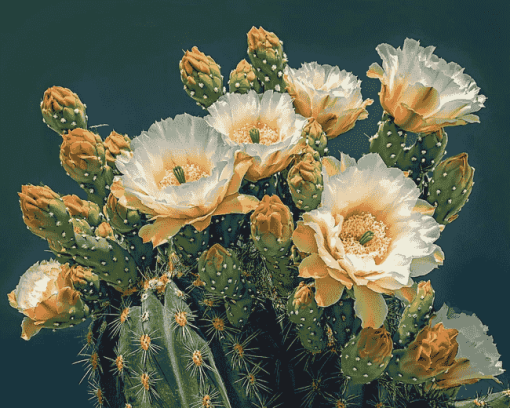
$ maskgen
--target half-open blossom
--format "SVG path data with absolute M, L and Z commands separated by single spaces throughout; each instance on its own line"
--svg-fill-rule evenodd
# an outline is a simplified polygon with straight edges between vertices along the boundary
M 363 100 L 361 94 L 361 80 L 344 70 L 340 71 L 337 66 L 321 65 L 316 62 L 303 63 L 301 68 L 296 70 L 287 66 L 285 72 L 288 85 L 286 90 L 293 99 L 296 112 L 307 118 L 315 118 L 330 139 L 348 131 L 353 128 L 357 120 L 365 119 L 369 116 L 365 108 L 374 102 L 370 99 Z
M 22 323 L 22 338 L 27 341 L 44 327 L 51 328 L 68 327 L 85 320 L 89 313 L 89 308 L 80 298 L 80 293 L 74 288 L 72 271 L 68 264 L 63 265 L 55 260 L 38 262 L 28 269 L 21 277 L 16 289 L 7 295 L 10 305 L 18 310 L 26 316 Z
M 436 378 L 436 385 L 441 388 L 448 388 L 475 383 L 482 379 L 491 379 L 500 382 L 494 377 L 503 373 L 502 364 L 499 360 L 500 356 L 494 343 L 493 337 L 487 335 L 488 327 L 484 325 L 476 315 L 468 315 L 464 313 L 455 313 L 453 309 L 444 304 L 431 320 L 432 324 L 442 323 L 445 328 L 456 329 L 459 333 L 457 337 L 457 341 L 459 349 L 454 363 L 447 373 L 442 374 Z
M 253 163 L 244 177 L 252 182 L 269 177 L 287 167 L 295 154 L 299 153 L 306 144 L 301 138 L 301 132 L 306 122 L 305 118 L 295 113 L 291 99 L 289 95 L 271 91 L 267 91 L 260 95 L 252 90 L 245 94 L 229 93 L 219 98 L 217 102 L 209 107 L 209 115 L 204 118 L 209 125 L 225 136 L 224 140 L 232 146 L 239 146 L 245 154 L 253 158 Z
M 185 114 L 157 122 L 131 142 L 132 157 L 123 154 L 117 157 L 116 166 L 123 175 L 117 176 L 111 190 L 121 205 L 151 215 L 153 223 L 143 226 L 138 233 L 144 242 L 151 241 L 155 247 L 166 242 L 178 232 L 185 225 L 193 225 L 198 231 L 202 231 L 210 224 L 212 216 L 233 213 L 246 213 L 254 209 L 258 204 L 258 200 L 252 196 L 240 195 L 238 191 L 244 175 L 252 163 L 252 158 L 240 154 L 239 148 L 225 144 L 220 134 L 208 126 L 203 119 Z
M 354 308 L 357 315 L 361 318 L 363 327 L 381 328 L 387 314 L 387 307 L 382 294 L 395 295 L 403 288 L 413 285 L 411 277 L 427 274 L 443 262 L 444 254 L 434 242 L 440 236 L 440 226 L 433 218 L 434 207 L 419 198 L 420 191 L 412 180 L 406 178 L 401 170 L 387 167 L 378 154 L 368 154 L 357 161 L 343 154 L 341 161 L 331 157 L 323 157 L 324 190 L 320 207 L 302 215 L 303 220 L 297 222 L 297 227 L 293 234 L 293 241 L 299 250 L 308 254 L 299 266 L 299 277 L 315 279 L 316 299 L 319 306 L 326 307 L 336 303 L 341 297 L 345 288 L 354 290 L 355 299 Z
M 481 110 L 487 97 L 478 94 L 480 89 L 469 75 L 463 73 L 464 69 L 454 62 L 449 63 L 433 54 L 435 47 L 431 46 L 424 48 L 419 45 L 419 41 L 406 38 L 402 49 L 393 47 L 388 44 L 379 44 L 376 49 L 383 61 L 383 69 L 376 63 L 372 63 L 366 75 L 371 78 L 378 78 L 381 82 L 380 100 L 382 108 L 393 117 L 396 125 L 405 130 L 417 133 L 432 133 L 446 126 L 464 125 L 468 123 L 479 122 L 479 117 L 471 113 Z

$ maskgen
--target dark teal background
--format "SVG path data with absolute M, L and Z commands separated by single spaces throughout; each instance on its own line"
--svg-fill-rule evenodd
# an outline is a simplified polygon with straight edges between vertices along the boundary
M 109 124 L 98 129 L 105 138 L 112 129 L 133 137 L 148 129 L 152 122 L 186 112 L 200 117 L 205 114 L 184 92 L 177 67 L 184 51 L 195 45 L 221 65 L 225 81 L 240 60 L 247 57 L 246 33 L 254 26 L 275 32 L 283 42 L 291 67 L 298 69 L 303 62 L 337 65 L 362 79 L 362 97 L 376 100 L 368 109 L 370 118 L 359 122 L 353 130 L 335 139 L 329 146 L 336 156 L 339 149 L 357 158 L 369 150 L 368 135 L 374 135 L 381 111 L 378 101 L 379 81 L 365 76 L 371 62 L 382 63 L 374 48 L 383 41 L 397 48 L 408 37 L 420 40 L 423 46 L 435 45 L 438 57 L 461 64 L 489 99 L 478 114 L 482 123 L 446 129 L 449 136 L 448 157 L 467 151 L 470 165 L 476 168 L 474 191 L 458 219 L 446 228 L 437 242 L 445 253 L 445 265 L 427 275 L 436 291 L 436 308 L 446 301 L 462 310 L 475 313 L 488 326 L 502 356 L 503 368 L 510 368 L 510 237 L 509 126 L 509 35 L 510 7 L 507 2 L 480 1 L 358 1 L 354 2 L 268 1 L 81 1 L 15 2 L 3 7 L 0 27 L 1 37 L 0 70 L 0 126 L 2 149 L 2 187 L 0 312 L 1 320 L 2 405 L 20 407 L 51 406 L 55 408 L 89 406 L 86 382 L 78 383 L 84 372 L 80 365 L 72 365 L 81 346 L 88 323 L 54 333 L 45 329 L 28 342 L 20 339 L 22 315 L 8 306 L 6 294 L 15 288 L 20 276 L 36 261 L 52 258 L 45 242 L 28 231 L 22 221 L 17 194 L 23 184 L 42 182 L 61 194 L 85 195 L 60 166 L 58 155 L 61 138 L 43 124 L 39 106 L 45 89 L 56 84 L 75 91 L 88 107 L 89 125 Z M 503 390 L 495 382 L 482 382 L 462 394 L 471 395 L 490 386 Z M 506 374 L 499 377 L 509 387 Z

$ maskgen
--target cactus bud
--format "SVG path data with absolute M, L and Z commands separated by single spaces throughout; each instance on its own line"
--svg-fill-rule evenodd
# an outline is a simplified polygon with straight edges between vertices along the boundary
M 302 133 L 302 137 L 306 138 L 306 144 L 319 153 L 320 157 L 323 157 L 328 152 L 327 145 L 328 139 L 325 132 L 321 129 L 323 128 L 315 118 L 309 118 L 307 123 L 303 129 Z
M 142 221 L 140 213 L 134 209 L 129 209 L 121 204 L 113 194 L 110 194 L 106 203 L 103 208 L 103 212 L 112 228 L 122 234 L 128 233 L 134 229 L 141 226 L 141 221 Z
M 70 268 L 68 264 L 62 265 L 63 274 L 65 279 L 69 278 L 72 282 L 74 289 L 80 292 L 83 300 L 92 301 L 99 299 L 100 295 L 100 280 L 98 276 L 92 272 L 92 269 L 84 267 L 80 265 L 74 265 Z
M 391 377 L 408 384 L 417 384 L 422 383 L 448 370 L 455 362 L 455 358 L 459 347 L 456 338 L 459 332 L 455 329 L 445 329 L 442 323 L 438 323 L 433 328 L 429 325 L 425 326 L 418 334 L 415 340 L 405 350 L 396 350 L 387 370 Z
M 313 153 L 303 153 L 290 170 L 287 176 L 287 180 L 294 204 L 301 210 L 310 211 L 317 208 L 321 202 L 323 187 L 322 167 L 321 162 L 316 160 Z
M 284 92 L 287 85 L 284 80 L 284 70 L 287 64 L 286 54 L 283 52 L 282 43 L 274 33 L 265 31 L 261 26 L 258 30 L 253 26 L 247 35 L 248 39 L 248 51 L 249 57 L 253 66 L 256 70 L 256 74 L 265 91 L 270 90 L 274 90 L 278 92 Z
M 85 107 L 80 100 L 78 96 L 69 89 L 57 86 L 53 86 L 45 91 L 41 105 L 41 110 L 45 123 L 53 130 L 60 134 L 67 130 L 78 128 L 87 129 L 87 117 L 85 111 Z
M 416 293 L 415 297 L 405 309 L 402 315 L 398 329 L 393 339 L 403 348 L 413 341 L 417 333 L 425 326 L 429 323 L 431 315 L 435 293 L 429 281 L 422 281 L 415 285 Z
M 58 194 L 56 193 L 47 186 L 43 186 L 23 185 L 22 192 L 18 194 L 20 198 L 20 205 L 23 215 L 24 222 L 33 233 L 44 239 L 49 239 L 61 242 L 64 242 L 72 238 L 72 227 L 69 221 L 70 217 L 67 211 L 66 206 Z
M 105 157 L 107 162 L 110 167 L 115 168 L 115 161 L 117 156 L 121 155 L 122 151 L 129 155 L 132 155 L 132 151 L 130 145 L 130 138 L 126 135 L 122 135 L 114 131 L 112 131 L 109 136 L 105 139 L 104 143 L 105 151 Z
M 103 222 L 96 228 L 95 233 L 96 236 L 106 238 L 115 239 L 115 235 L 111 226 L 111 225 L 106 222 Z
M 87 220 L 88 224 L 95 227 L 99 225 L 103 219 L 102 214 L 98 205 L 90 201 L 80 199 L 77 195 L 67 195 L 62 197 L 62 199 L 70 215 L 74 217 L 78 216 L 83 218 Z
M 371 327 L 367 327 L 362 329 L 360 333 L 346 345 L 342 351 L 341 365 L 344 375 L 349 376 L 354 383 L 368 383 L 380 376 L 383 372 L 390 361 L 392 353 L 393 345 L 391 337 L 384 327 L 376 329 Z
M 255 245 L 264 256 L 269 257 L 276 257 L 287 251 L 291 244 L 291 239 L 294 229 L 293 217 L 288 207 L 283 204 L 278 196 L 274 195 L 271 196 L 265 195 L 260 202 L 258 206 L 250 217 L 251 225 L 251 235 Z
M 100 136 L 87 130 L 81 129 L 75 129 L 62 135 L 64 140 L 61 146 L 60 153 L 60 159 L 65 170 L 75 180 L 80 183 L 93 183 L 96 177 L 103 172 L 105 164 L 105 149 Z
M 437 206 L 434 217 L 439 224 L 447 224 L 452 222 L 458 217 L 458 213 L 467 201 L 472 189 L 473 184 L 474 168 L 468 165 L 468 153 L 461 153 L 459 155 L 446 159 L 437 166 L 428 185 L 427 201 L 431 204 Z
M 205 284 L 205 289 L 211 293 L 234 299 L 238 299 L 243 288 L 241 281 L 241 275 L 240 264 L 235 254 L 228 251 L 219 244 L 215 244 L 210 248 L 203 252 L 198 261 L 198 269 L 200 277 Z
M 68 273 L 68 266 L 61 265 L 58 261 L 51 260 L 36 263 L 23 274 L 15 290 L 8 294 L 9 303 L 12 307 L 17 309 L 26 316 L 22 324 L 22 338 L 28 340 L 43 328 L 59 328 L 72 327 L 86 319 L 89 314 L 89 308 L 80 298 L 80 293 L 74 289 L 72 280 Z
M 223 95 L 223 79 L 220 71 L 220 67 L 211 57 L 204 54 L 195 46 L 191 51 L 186 51 L 184 56 L 180 62 L 179 67 L 181 75 L 181 79 L 189 96 L 193 98 L 202 107 L 207 108 L 215 102 L 219 97 Z
M 260 83 L 256 76 L 256 72 L 252 65 L 248 63 L 244 58 L 237 66 L 236 69 L 231 72 L 229 82 L 229 93 L 238 93 L 243 94 L 248 93 L 251 89 L 255 90 L 255 92 L 260 93 L 261 87 Z

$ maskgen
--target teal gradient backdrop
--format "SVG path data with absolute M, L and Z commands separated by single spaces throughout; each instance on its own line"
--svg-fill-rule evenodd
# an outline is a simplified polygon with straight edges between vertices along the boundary
M 467 151 L 470 165 L 476 168 L 473 194 L 457 220 L 446 228 L 437 242 L 445 253 L 445 265 L 427 275 L 436 291 L 436 308 L 446 302 L 464 311 L 473 312 L 488 326 L 502 356 L 503 368 L 510 369 L 510 209 L 508 92 L 509 88 L 510 6 L 504 2 L 454 1 L 337 1 L 312 5 L 312 1 L 155 1 L 69 0 L 46 2 L 16 2 L 5 8 L 1 18 L 0 89 L 2 193 L 0 298 L 3 406 L 29 407 L 42 406 L 82 408 L 91 406 L 85 382 L 77 384 L 85 372 L 80 365 L 74 365 L 89 323 L 54 333 L 45 329 L 28 342 L 20 339 L 22 315 L 8 306 L 6 294 L 15 288 L 20 276 L 36 261 L 52 258 L 45 242 L 28 231 L 22 221 L 17 194 L 23 184 L 45 184 L 61 194 L 85 195 L 60 166 L 58 155 L 61 138 L 43 124 L 39 104 L 46 89 L 56 84 L 75 91 L 88 107 L 89 125 L 109 124 L 98 129 L 104 139 L 112 129 L 135 137 L 157 120 L 185 113 L 204 117 L 204 112 L 184 93 L 177 65 L 184 51 L 195 45 L 221 65 L 226 84 L 229 73 L 246 54 L 246 34 L 253 25 L 275 32 L 283 42 L 291 67 L 298 69 L 303 62 L 337 65 L 362 79 L 362 95 L 376 100 L 368 109 L 370 118 L 359 122 L 354 129 L 334 140 L 329 147 L 336 157 L 341 150 L 358 159 L 369 147 L 368 136 L 374 135 L 382 111 L 378 103 L 379 81 L 365 76 L 371 62 L 382 63 L 374 47 L 385 41 L 395 47 L 402 45 L 406 36 L 419 40 L 423 46 L 435 45 L 438 57 L 461 64 L 489 99 L 479 114 L 482 123 L 448 129 L 448 157 Z M 492 382 L 481 382 L 460 394 L 468 396 L 494 385 L 496 391 L 504 388 Z M 506 373 L 499 377 L 508 388 L 509 377 Z

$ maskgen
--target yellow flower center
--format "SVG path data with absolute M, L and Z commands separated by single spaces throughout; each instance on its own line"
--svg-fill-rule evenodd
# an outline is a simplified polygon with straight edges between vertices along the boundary
M 238 143 L 253 143 L 252 138 L 250 135 L 250 131 L 255 128 L 259 130 L 259 144 L 270 145 L 276 143 L 280 141 L 279 135 L 277 130 L 264 123 L 258 122 L 255 124 L 246 124 L 240 128 L 236 129 L 229 135 L 232 140 Z
M 211 175 L 198 165 L 194 163 L 188 162 L 179 166 L 184 173 L 185 181 L 190 182 L 198 180 L 203 177 L 207 177 Z M 173 168 L 166 170 L 166 173 L 162 180 L 159 183 L 160 188 L 162 189 L 170 185 L 181 185 L 174 172 Z
M 385 255 L 391 240 L 386 234 L 387 226 L 381 221 L 376 221 L 375 217 L 369 213 L 361 212 L 361 214 L 352 215 L 344 220 L 340 237 L 344 246 L 346 253 L 356 255 L 362 257 L 379 258 Z

